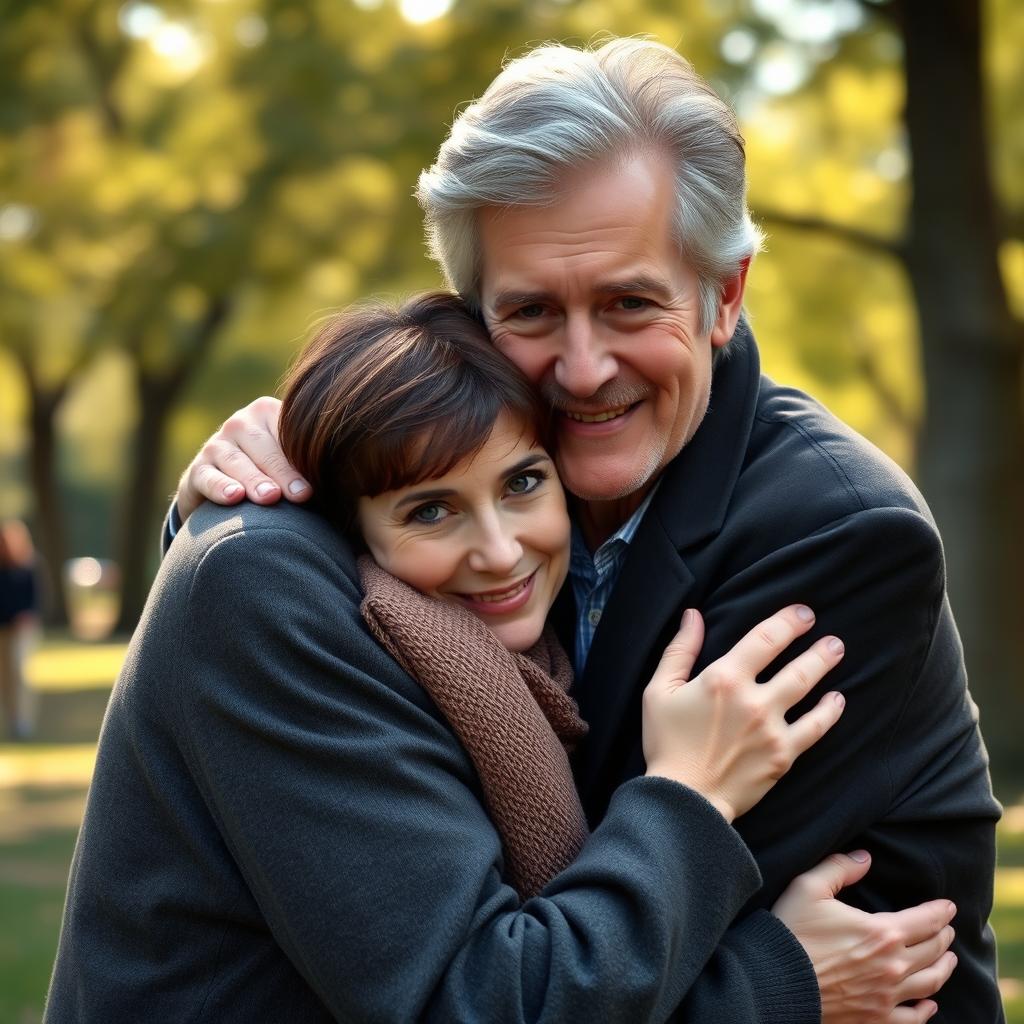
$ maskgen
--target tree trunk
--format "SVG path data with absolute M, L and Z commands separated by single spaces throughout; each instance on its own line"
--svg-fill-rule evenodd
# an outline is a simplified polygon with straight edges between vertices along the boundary
M 905 50 L 907 96 L 905 117 L 914 171 L 907 264 L 919 314 L 927 406 L 918 455 L 919 478 L 944 537 L 950 597 L 963 639 L 973 695 L 980 706 L 982 727 L 998 779 L 1024 767 L 1019 731 L 1024 717 L 1024 496 L 1024 329 L 1009 310 L 997 259 L 1000 240 L 988 158 L 981 66 L 978 0 L 908 0 L 897 7 Z
M 44 596 L 44 622 L 50 627 L 63 628 L 69 625 L 63 580 L 63 571 L 67 556 L 67 536 L 57 472 L 56 415 L 62 396 L 43 392 L 28 375 L 30 410 L 29 474 L 34 497 L 37 540 L 41 552 L 46 592 Z
M 158 499 L 158 488 L 168 422 L 187 383 L 209 353 L 220 329 L 230 312 L 232 302 L 224 296 L 213 296 L 203 318 L 196 326 L 190 343 L 174 365 L 160 374 L 147 373 L 137 348 L 134 376 L 140 411 L 140 419 L 134 435 L 130 467 L 120 519 L 119 559 L 122 575 L 121 603 L 115 631 L 121 633 L 133 632 L 142 613 L 151 581 L 150 566 L 156 555 L 162 506 Z
M 157 497 L 161 461 L 168 420 L 173 407 L 175 395 L 165 383 L 146 378 L 142 372 L 136 371 L 136 391 L 140 405 L 140 418 L 134 434 L 131 458 L 121 516 L 118 555 L 122 581 L 120 606 L 115 632 L 128 633 L 135 629 L 144 606 L 151 578 L 150 568 L 156 557 L 159 517 Z

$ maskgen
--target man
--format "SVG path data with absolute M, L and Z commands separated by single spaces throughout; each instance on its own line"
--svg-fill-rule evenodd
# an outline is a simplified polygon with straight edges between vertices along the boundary
M 718 657 L 751 625 L 782 605 L 803 600 L 817 611 L 819 628 L 842 636 L 849 651 L 837 685 L 849 696 L 845 718 L 737 827 L 757 859 L 764 884 L 685 992 L 675 1018 L 686 1022 L 920 1021 L 936 1008 L 924 998 L 937 989 L 953 961 L 920 956 L 926 935 L 899 914 L 870 917 L 829 899 L 865 871 L 842 857 L 803 884 L 806 913 L 790 932 L 767 910 L 793 877 L 836 849 L 866 848 L 875 861 L 848 899 L 865 910 L 884 911 L 941 896 L 956 901 L 958 968 L 938 998 L 938 1021 L 1001 1021 L 988 925 L 997 814 L 944 590 L 940 542 L 922 501 L 902 473 L 813 402 L 760 376 L 756 346 L 741 313 L 746 270 L 759 241 L 745 208 L 743 149 L 732 114 L 676 54 L 652 43 L 619 39 L 593 53 L 546 47 L 510 65 L 459 119 L 419 188 L 433 250 L 453 285 L 479 307 L 497 346 L 526 371 L 558 413 L 558 470 L 576 501 L 577 543 L 559 625 L 578 666 L 576 694 L 591 731 L 574 767 L 592 826 L 621 820 L 612 792 L 642 772 L 639 696 L 684 606 L 698 606 L 708 623 L 704 662 Z M 177 509 L 185 519 L 203 496 L 223 501 L 309 495 L 279 459 L 263 402 L 250 415 L 230 420 L 184 476 Z M 244 597 L 270 623 L 276 610 L 299 619 L 300 647 L 313 680 L 334 623 L 315 623 L 318 581 L 291 578 L 307 566 L 294 513 L 278 527 L 244 512 L 261 541 L 249 549 L 262 560 L 257 592 Z M 215 572 L 228 521 L 204 509 L 173 546 L 212 566 L 194 599 L 210 617 L 237 598 Z M 902 968 L 889 964 L 868 997 L 835 971 L 823 934 L 900 945 Z M 470 940 L 453 962 L 465 985 L 490 985 L 499 949 Z M 248 837 L 232 854 L 254 878 L 275 868 L 261 832 L 225 823 L 225 835 Z M 305 979 L 316 978 L 303 934 L 286 930 L 279 942 Z M 238 674 L 261 660 L 241 638 L 224 635 Z M 262 732 L 290 742 L 273 690 Z M 466 919 L 440 895 L 439 928 L 466 928 Z M 194 711 L 231 718 L 214 686 Z M 353 904 L 329 884 L 321 899 L 322 915 Z M 327 586 L 346 597 L 341 616 L 351 618 L 352 587 L 320 570 Z M 537 1000 L 539 991 L 525 979 L 506 999 Z M 270 920 L 279 909 L 274 888 L 257 888 Z M 218 815 L 259 813 L 210 797 Z M 595 948 L 594 984 L 600 984 L 612 964 Z M 243 749 L 238 772 L 259 772 L 260 760 Z M 371 668 L 364 651 L 360 670 L 387 677 L 386 658 Z M 636 967 L 625 940 L 622 985 Z M 315 693 L 298 709 L 308 717 L 323 696 Z M 217 684 L 229 690 L 239 682 L 223 673 Z M 380 891 L 381 914 L 396 897 Z M 825 915 L 808 928 L 812 907 Z M 397 879 L 397 899 L 412 899 Z M 323 800 L 339 799 L 325 782 Z M 304 617 L 300 597 L 315 607 Z

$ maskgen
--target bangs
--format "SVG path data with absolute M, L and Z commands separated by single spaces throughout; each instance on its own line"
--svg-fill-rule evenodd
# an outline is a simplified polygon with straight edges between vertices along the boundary
M 435 391 L 431 396 L 432 415 L 417 417 L 405 422 L 393 421 L 390 429 L 359 446 L 349 471 L 351 484 L 362 494 L 373 497 L 385 492 L 416 485 L 445 476 L 463 461 L 474 458 L 488 441 L 500 416 L 506 413 L 520 428 L 520 435 L 543 447 L 542 428 L 536 421 L 538 403 L 529 394 L 530 402 L 521 401 L 527 396 L 511 396 L 499 394 L 492 385 L 485 390 L 471 387 L 466 380 L 460 380 L 454 393 L 442 400 Z
M 282 447 L 288 459 L 313 487 L 315 506 L 345 530 L 354 530 L 357 500 L 444 476 L 484 446 L 503 412 L 540 446 L 550 451 L 552 414 L 523 372 L 492 347 L 484 326 L 458 297 L 445 293 L 427 293 L 396 308 L 378 305 L 354 308 L 328 322 L 300 356 L 287 377 L 279 427 Z

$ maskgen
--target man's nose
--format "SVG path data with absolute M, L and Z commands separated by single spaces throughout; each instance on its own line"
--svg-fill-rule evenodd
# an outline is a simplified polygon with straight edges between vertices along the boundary
M 600 387 L 614 378 L 618 371 L 617 361 L 602 343 L 599 333 L 588 315 L 570 315 L 566 317 L 561 346 L 555 365 L 555 379 L 562 389 L 579 398 L 587 398 L 596 393 Z
M 523 553 L 522 546 L 515 532 L 499 513 L 496 511 L 482 518 L 478 524 L 468 558 L 469 567 L 474 571 L 499 576 L 506 576 L 512 573 L 521 560 Z

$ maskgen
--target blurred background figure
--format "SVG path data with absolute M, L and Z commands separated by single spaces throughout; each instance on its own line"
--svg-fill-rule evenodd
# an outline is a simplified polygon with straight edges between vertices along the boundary
M 36 635 L 38 619 L 38 590 L 36 580 L 36 555 L 30 534 L 23 521 L 12 519 L 0 523 L 0 703 L 2 707 L 5 735 L 11 739 L 27 739 L 33 732 L 33 701 L 24 677 L 23 666 L 28 649 Z

